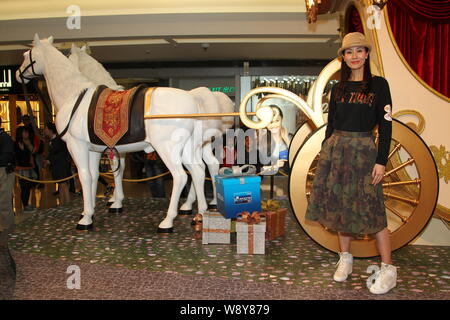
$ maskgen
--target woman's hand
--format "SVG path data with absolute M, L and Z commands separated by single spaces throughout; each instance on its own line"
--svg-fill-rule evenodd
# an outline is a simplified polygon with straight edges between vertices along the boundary
M 373 179 L 371 184 L 376 185 L 383 179 L 385 172 L 385 166 L 379 164 L 375 164 L 375 165 L 372 171 L 372 177 Z

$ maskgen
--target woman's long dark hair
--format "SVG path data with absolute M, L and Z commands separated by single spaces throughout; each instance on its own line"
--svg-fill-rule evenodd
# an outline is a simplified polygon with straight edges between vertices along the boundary
M 337 86 L 337 90 L 335 96 L 335 100 L 338 101 L 345 94 L 344 89 L 346 80 L 347 82 L 351 75 L 351 69 L 344 60 L 342 56 L 341 59 L 340 80 Z M 366 61 L 364 65 L 364 70 L 362 83 L 360 89 L 361 92 L 367 95 L 371 87 L 372 79 L 372 75 L 370 65 L 370 54 L 369 54 Z M 366 52 L 370 50 L 367 47 Z
M 17 143 L 22 142 L 23 144 L 23 132 L 26 131 L 29 133 L 29 137 L 30 135 L 30 133 L 27 127 L 23 126 L 21 126 L 16 129 L 16 139 L 15 139 Z

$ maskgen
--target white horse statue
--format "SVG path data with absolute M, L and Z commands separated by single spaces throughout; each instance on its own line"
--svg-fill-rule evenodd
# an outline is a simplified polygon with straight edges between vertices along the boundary
M 106 147 L 92 144 L 89 137 L 87 120 L 88 116 L 88 110 L 96 85 L 80 73 L 70 61 L 52 45 L 53 38 L 40 40 L 36 33 L 32 49 L 24 53 L 24 61 L 16 74 L 17 81 L 26 83 L 34 77 L 43 75 L 46 81 L 50 97 L 57 111 L 56 120 L 56 126 L 59 134 L 68 126 L 67 132 L 62 138 L 67 144 L 70 153 L 78 169 L 79 176 L 83 191 L 84 208 L 81 219 L 77 225 L 77 230 L 90 230 L 93 226 L 92 217 L 94 213 L 96 191 L 98 176 L 98 166 L 101 153 Z M 155 149 L 173 176 L 173 187 L 169 206 L 166 217 L 158 226 L 158 232 L 173 232 L 173 221 L 177 214 L 177 210 L 180 194 L 187 180 L 187 176 L 182 165 L 183 160 L 192 175 L 196 190 L 203 190 L 204 178 L 204 172 L 196 158 L 199 153 L 194 143 L 190 138 L 193 132 L 195 124 L 198 120 L 191 118 L 184 119 L 178 118 L 145 120 L 145 139 L 140 142 L 116 146 L 119 153 L 140 151 L 151 152 Z M 151 101 L 150 115 L 161 114 L 179 114 L 181 108 L 183 113 L 198 113 L 198 103 L 192 95 L 183 90 L 172 88 L 157 88 L 153 93 Z M 201 192 L 197 194 L 199 207 L 206 208 L 206 201 Z M 77 111 L 71 115 L 74 106 L 80 95 L 86 89 L 85 94 L 82 98 Z M 189 161 L 188 156 L 194 157 L 194 161 Z
M 213 152 L 211 140 L 213 137 L 216 139 L 220 138 L 225 131 L 233 126 L 234 121 L 233 117 L 214 118 L 202 118 L 201 124 L 202 136 L 202 157 L 208 167 L 211 177 L 217 176 L 219 169 L 219 163 Z M 84 75 L 90 80 L 97 85 L 105 85 L 113 89 L 119 90 L 123 88 L 117 84 L 108 71 L 96 60 L 86 52 L 86 46 L 79 48 L 72 44 L 71 53 L 69 58 L 79 70 Z M 189 91 L 197 100 L 199 104 L 199 112 L 204 113 L 228 113 L 234 111 L 234 103 L 227 95 L 221 92 L 212 92 L 203 86 Z M 183 213 L 187 214 L 192 212 L 192 205 L 196 198 L 196 192 L 192 182 L 187 199 L 180 209 L 180 214 Z M 115 193 L 109 202 L 113 202 L 111 209 L 120 208 L 123 197 L 122 185 L 116 181 Z M 213 198 L 209 205 L 211 209 L 217 205 L 215 179 L 212 180 L 213 192 Z M 193 138 L 200 138 L 200 135 L 194 135 Z M 123 167 L 122 170 L 117 175 L 123 174 Z M 124 160 L 119 163 L 124 164 Z

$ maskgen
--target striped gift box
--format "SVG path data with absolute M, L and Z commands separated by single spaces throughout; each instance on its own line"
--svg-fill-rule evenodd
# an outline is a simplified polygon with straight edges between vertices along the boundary
M 213 243 L 220 244 L 218 243 L 226 244 L 230 244 L 231 223 L 231 219 L 227 219 L 219 213 L 215 212 L 205 212 L 203 215 L 202 241 L 202 244 L 208 244 Z
M 265 254 L 265 240 L 266 222 L 263 217 L 260 223 L 251 223 L 243 222 L 238 219 L 236 223 L 237 241 L 237 254 Z

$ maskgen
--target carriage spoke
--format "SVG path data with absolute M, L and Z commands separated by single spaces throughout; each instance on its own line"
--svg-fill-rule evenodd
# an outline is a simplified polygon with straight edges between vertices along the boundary
M 391 187 L 395 186 L 408 185 L 413 184 L 420 185 L 421 183 L 421 179 L 413 179 L 415 180 L 410 180 L 398 182 L 393 182 L 383 183 L 382 186 L 385 187 Z
M 408 159 L 408 160 L 397 167 L 384 174 L 384 177 L 388 176 L 407 166 L 408 165 L 412 164 L 415 160 L 411 158 Z
M 388 156 L 388 158 L 389 160 L 392 156 L 394 154 L 400 149 L 402 145 L 399 143 L 397 143 L 391 151 Z
M 385 204 L 386 208 L 390 211 L 395 215 L 400 218 L 403 223 L 407 222 L 408 219 L 409 218 L 401 214 L 395 209 L 387 204 Z
M 418 200 L 409 198 L 396 195 L 392 193 L 387 192 L 383 192 L 384 196 L 390 198 L 405 202 L 415 205 L 419 204 L 419 202 Z

